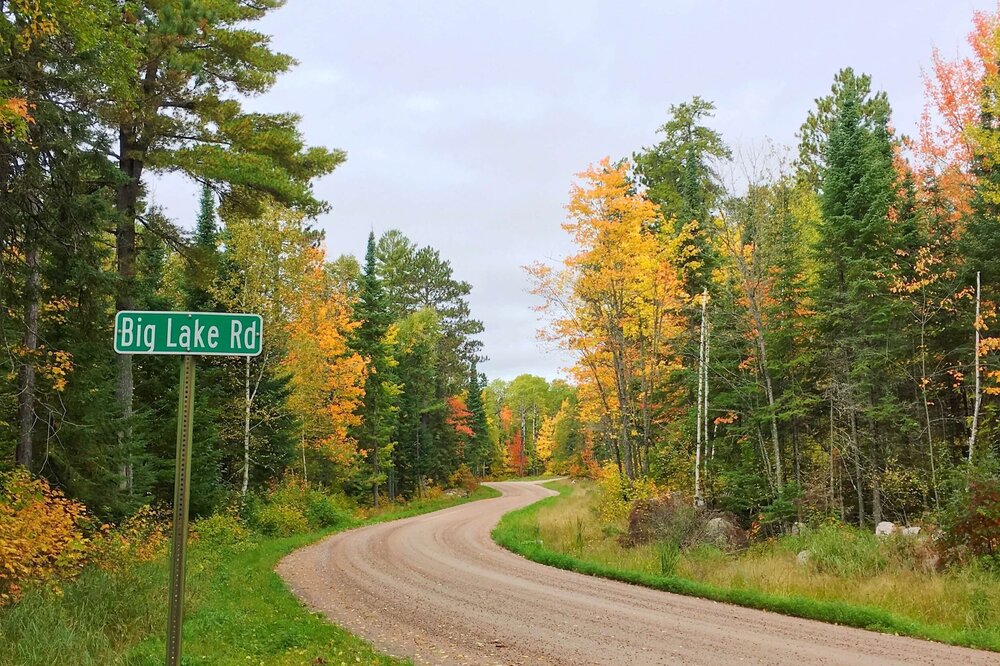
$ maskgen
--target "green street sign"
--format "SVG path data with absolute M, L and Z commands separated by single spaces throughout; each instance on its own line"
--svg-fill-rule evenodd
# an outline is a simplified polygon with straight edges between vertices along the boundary
M 119 311 L 115 318 L 114 351 L 123 354 L 223 355 L 230 356 L 255 356 L 261 354 L 263 334 L 263 322 L 260 315 L 235 313 L 207 313 L 156 311 Z
M 182 355 L 179 391 L 175 472 L 174 516 L 170 566 L 166 666 L 181 666 L 184 595 L 194 413 L 195 355 L 258 356 L 262 351 L 263 321 L 261 316 L 255 314 L 154 311 L 119 311 L 115 317 L 114 351 L 121 354 L 153 354 Z

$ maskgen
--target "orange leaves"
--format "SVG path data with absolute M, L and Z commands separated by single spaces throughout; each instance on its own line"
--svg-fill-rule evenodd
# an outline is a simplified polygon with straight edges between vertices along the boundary
M 27 138 L 27 126 L 35 122 L 31 113 L 35 106 L 19 96 L 5 99 L 0 99 L 0 133 L 23 140 Z
M 87 519 L 85 507 L 79 503 L 65 498 L 61 492 L 52 488 L 42 479 L 35 479 L 21 469 L 0 476 L 0 606 L 17 601 L 24 582 L 42 582 L 56 589 L 58 580 L 75 576 L 85 562 L 89 540 L 84 536 L 83 525 Z
M 446 422 L 458 435 L 473 438 L 475 434 L 471 426 L 472 415 L 467 408 L 465 400 L 460 396 L 452 396 L 447 399 L 448 411 L 446 418 Z
M 937 178 L 939 191 L 952 205 L 954 211 L 953 222 L 969 211 L 971 187 L 975 182 L 973 170 L 973 153 L 978 149 L 974 129 L 980 117 L 983 88 L 997 78 L 997 35 L 1000 19 L 997 14 L 979 11 L 974 14 L 973 29 L 967 37 L 972 53 L 947 61 L 936 48 L 933 52 L 930 72 L 924 72 L 926 103 L 919 125 L 919 140 L 914 144 L 918 167 L 924 176 L 932 175 Z
M 729 411 L 726 415 L 715 418 L 713 422 L 715 426 L 722 425 L 730 425 L 738 421 L 739 416 L 736 412 Z
M 363 383 L 365 367 L 364 360 L 348 347 L 348 336 L 360 324 L 352 319 L 348 296 L 333 283 L 325 269 L 323 249 L 309 248 L 306 258 L 307 266 L 290 305 L 292 312 L 287 324 L 288 352 L 282 367 L 291 377 L 292 394 L 288 405 L 304 424 L 304 436 L 308 444 L 321 451 L 327 459 L 339 464 L 349 465 L 356 456 L 353 442 L 348 435 L 349 429 L 359 423 L 360 417 L 355 413 L 364 393 Z

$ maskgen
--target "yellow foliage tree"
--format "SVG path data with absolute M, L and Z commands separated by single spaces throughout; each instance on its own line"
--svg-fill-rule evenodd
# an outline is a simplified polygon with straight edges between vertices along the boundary
M 561 270 L 537 263 L 527 269 L 535 281 L 533 292 L 545 300 L 540 309 L 549 315 L 549 327 L 540 334 L 576 355 L 577 362 L 571 373 L 580 385 L 584 412 L 605 428 L 619 470 L 629 481 L 648 473 L 650 446 L 658 409 L 654 397 L 667 372 L 680 366 L 672 343 L 683 330 L 682 309 L 687 297 L 683 290 L 680 263 L 689 234 L 669 235 L 660 232 L 662 219 L 655 204 L 636 190 L 628 162 L 613 164 L 606 158 L 579 175 L 580 183 L 573 185 L 564 229 L 571 235 L 579 251 L 565 259 Z
M 289 407 L 303 424 L 303 445 L 318 450 L 330 461 L 345 465 L 351 464 L 357 455 L 354 441 L 349 435 L 349 429 L 359 423 L 360 418 L 355 412 L 363 396 L 364 359 L 348 347 L 348 338 L 360 323 L 352 320 L 348 296 L 326 271 L 323 250 L 313 247 L 307 257 L 308 263 L 292 308 L 293 313 L 287 325 L 288 351 L 282 367 L 289 374 L 292 391 L 288 401 Z

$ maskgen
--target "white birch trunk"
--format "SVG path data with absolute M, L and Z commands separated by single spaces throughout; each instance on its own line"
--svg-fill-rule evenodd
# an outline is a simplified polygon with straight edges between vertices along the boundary
M 975 347 L 974 351 L 975 365 L 975 383 L 974 406 L 970 435 L 968 445 L 968 455 L 969 463 L 972 463 L 974 454 L 978 427 L 978 422 L 981 403 L 980 345 L 980 313 L 981 291 L 981 275 L 977 271 L 976 282 L 976 304 L 974 329 L 975 327 Z

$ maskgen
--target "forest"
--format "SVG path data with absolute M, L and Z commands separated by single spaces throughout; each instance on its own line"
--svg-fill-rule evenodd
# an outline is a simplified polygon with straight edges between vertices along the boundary
M 868 535 L 884 520 L 937 532 L 945 564 L 996 570 L 1000 549 L 1000 145 L 1000 12 L 976 13 L 964 56 L 929 55 L 921 120 L 909 133 L 894 125 L 890 99 L 865 72 L 838 70 L 799 127 L 796 146 L 732 143 L 712 126 L 716 104 L 699 96 L 671 105 L 663 124 L 630 155 L 601 158 L 575 176 L 562 227 L 576 250 L 561 259 L 523 267 L 538 308 L 540 344 L 566 352 L 573 362 L 558 380 L 525 373 L 507 381 L 482 374 L 484 325 L 469 308 L 472 289 L 439 251 L 396 229 L 370 233 L 364 255 L 330 256 L 320 220 L 332 210 L 313 190 L 349 157 L 343 150 L 310 145 L 296 114 L 247 111 L 246 99 L 267 91 L 296 64 L 254 26 L 284 1 L 0 0 L 0 577 L 0 607 L 34 608 L 33 586 L 112 579 L 131 562 L 162 562 L 174 480 L 178 363 L 176 357 L 115 354 L 112 343 L 116 311 L 246 312 L 263 316 L 266 334 L 259 357 L 198 359 L 191 503 L 195 538 L 222 547 L 256 538 L 272 559 L 321 532 L 477 497 L 479 481 L 559 475 L 579 480 L 588 495 L 572 543 L 583 549 L 586 522 L 601 540 L 644 502 L 671 496 L 707 515 L 723 515 L 753 540 L 788 538 L 813 525 L 855 526 Z M 196 219 L 174 219 L 149 196 L 155 178 L 180 174 L 196 186 L 200 203 Z M 673 572 L 677 552 L 656 551 L 656 566 Z
M 830 517 L 870 528 L 884 519 L 906 523 L 928 514 L 983 501 L 982 528 L 995 522 L 998 379 L 996 323 L 1000 235 L 997 194 L 1000 96 L 997 14 L 976 14 L 968 55 L 951 61 L 935 51 L 925 77 L 925 110 L 913 137 L 893 127 L 891 103 L 866 74 L 843 68 L 800 126 L 796 151 L 766 143 L 733 148 L 710 124 L 716 107 L 699 96 L 672 107 L 655 143 L 619 160 L 605 159 L 580 173 L 570 195 L 564 229 L 579 250 L 559 263 L 528 266 L 545 324 L 540 335 L 575 356 L 570 375 L 577 392 L 575 418 L 580 460 L 594 460 L 622 478 L 626 501 L 647 492 L 644 481 L 687 492 L 699 506 L 716 507 L 782 531 L 794 521 Z M 993 531 L 981 548 L 993 553 L 998 533 Z

